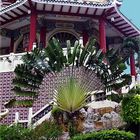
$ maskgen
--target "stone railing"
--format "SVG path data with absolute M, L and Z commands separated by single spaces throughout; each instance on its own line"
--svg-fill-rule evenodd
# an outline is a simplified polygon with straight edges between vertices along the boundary
M 136 86 L 136 81 L 135 76 L 132 76 L 132 80 L 131 84 L 126 86 L 122 87 L 122 91 L 120 92 L 124 93 L 127 93 L 133 88 Z
M 44 106 L 34 114 L 33 113 L 33 109 L 31 108 L 29 108 L 28 119 L 26 120 L 21 120 L 19 116 L 19 112 L 16 112 L 15 115 L 15 119 L 14 123 L 16 124 L 18 124 L 16 123 L 21 124 L 25 127 L 33 127 L 33 128 L 40 124 L 47 119 L 49 119 L 51 114 L 51 111 L 53 107 L 53 101 L 49 103 Z
M 13 54 L 15 53 L 11 53 L 7 55 L 4 55 L 0 56 L 0 72 L 7 72 L 14 71 L 14 70 L 17 65 L 22 63 L 21 57 L 25 54 L 27 53 L 21 53 Z
M 31 123 L 30 121 L 29 125 L 32 124 L 33 126 L 34 127 L 40 124 L 47 119 L 49 119 L 50 115 L 51 115 L 51 111 L 53 107 L 53 101 L 51 102 L 48 104 L 47 104 L 34 114 L 33 114 L 31 118 Z
M 19 64 L 22 64 L 23 63 L 21 59 L 24 54 L 25 56 L 26 52 L 23 53 L 18 53 L 14 54 L 16 53 L 11 53 L 7 55 L 0 55 L 0 72 L 9 72 L 14 71 L 15 67 Z M 65 56 L 67 52 L 67 48 L 63 48 L 64 54 Z M 73 50 L 73 46 L 71 49 Z

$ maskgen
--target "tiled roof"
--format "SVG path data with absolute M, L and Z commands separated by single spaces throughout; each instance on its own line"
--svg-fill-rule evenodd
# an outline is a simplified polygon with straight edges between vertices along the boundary
M 132 23 L 132 22 L 127 19 L 118 9 L 118 5 L 119 7 L 121 4 L 121 2 L 116 0 L 102 0 L 106 2 L 98 2 L 94 0 L 93 2 L 86 0 L 38 0 L 20 0 L 3 9 L 0 10 L 0 19 L 1 25 L 11 22 L 19 18 L 24 17 L 29 15 L 32 8 L 37 9 L 35 10 L 42 14 L 46 13 L 49 14 L 67 15 L 72 16 L 89 17 L 98 19 L 101 17 L 105 18 L 107 22 L 111 24 L 113 26 L 121 33 L 125 36 L 128 37 L 132 37 L 139 36 L 140 34 L 140 30 L 135 27 Z

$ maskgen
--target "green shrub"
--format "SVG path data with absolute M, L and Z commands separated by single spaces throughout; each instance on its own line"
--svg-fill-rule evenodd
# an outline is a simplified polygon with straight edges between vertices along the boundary
M 46 121 L 44 122 L 40 125 L 36 127 L 33 131 L 33 136 L 34 140 L 39 140 L 40 138 L 53 139 L 51 140 L 58 138 L 58 135 L 59 137 L 62 133 L 62 131 L 60 127 L 53 122 L 50 122 Z
M 134 90 L 134 88 L 129 91 L 129 94 L 139 94 L 140 96 L 140 87 L 136 87 Z
M 122 131 L 116 130 L 105 130 L 97 132 L 96 132 L 84 134 L 82 135 L 78 135 L 72 138 L 71 140 L 133 140 L 135 139 L 135 135 L 133 133 L 129 132 Z
M 123 98 L 122 103 L 122 116 L 124 120 L 125 121 L 129 123 L 133 123 L 137 124 L 140 123 L 140 95 L 136 94 L 137 95 L 129 95 Z
M 10 127 L 8 126 L 1 125 L 0 128 L 0 140 L 32 140 L 32 135 L 31 137 L 32 132 L 33 131 L 26 128 L 24 128 L 19 125 L 15 125 Z
M 58 120 L 58 119 L 62 114 L 63 116 L 63 111 L 57 107 L 56 107 L 52 109 L 51 113 L 54 119 L 57 120 Z

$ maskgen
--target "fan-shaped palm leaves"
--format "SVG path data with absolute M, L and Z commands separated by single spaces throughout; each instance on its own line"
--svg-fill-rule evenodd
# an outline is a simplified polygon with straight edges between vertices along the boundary
M 72 69 L 76 67 L 85 67 L 88 71 L 89 69 L 93 72 L 97 74 L 97 75 L 105 86 L 105 89 L 119 88 L 125 84 L 128 78 L 128 76 L 122 74 L 122 73 L 125 68 L 124 64 L 122 62 L 118 57 L 113 51 L 108 52 L 107 54 L 103 54 L 101 50 L 97 50 L 95 46 L 96 40 L 92 38 L 90 40 L 88 44 L 84 47 L 83 47 L 76 41 L 73 47 L 68 40 L 67 49 L 67 53 L 65 54 L 62 49 L 60 45 L 59 41 L 54 38 L 53 38 L 47 48 L 40 50 L 39 48 L 35 48 L 31 53 L 27 53 L 27 54 L 23 56 L 23 64 L 17 66 L 15 70 L 15 78 L 13 79 L 14 91 L 18 96 L 28 97 L 30 99 L 22 100 L 17 103 L 12 102 L 13 105 L 19 105 L 21 102 L 21 106 L 31 106 L 31 101 L 35 101 L 33 100 L 38 96 L 38 92 L 40 84 L 41 84 L 45 74 L 58 72 L 62 71 L 65 67 L 72 67 Z M 105 64 L 104 60 L 108 61 Z M 26 103 L 28 104 L 24 104 L 24 100 Z
M 81 85 L 77 83 L 77 81 L 72 78 L 70 78 L 70 80 L 65 84 L 60 86 L 60 88 L 56 91 L 55 92 L 54 97 L 54 101 L 60 109 L 64 111 L 69 113 L 73 113 L 77 111 L 83 107 L 87 104 L 86 101 L 89 97 L 89 93 L 88 93 L 80 86 Z

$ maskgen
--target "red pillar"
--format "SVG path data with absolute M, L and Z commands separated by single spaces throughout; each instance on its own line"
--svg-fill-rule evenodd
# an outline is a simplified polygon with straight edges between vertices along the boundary
M 9 50 L 10 53 L 13 52 L 14 44 L 14 37 L 11 37 L 10 45 Z
M 40 42 L 42 45 L 44 49 L 46 46 L 46 27 L 41 27 L 40 32 Z
M 89 36 L 88 35 L 87 31 L 85 30 L 84 29 L 82 35 L 83 33 L 83 45 L 85 46 L 88 41 Z
M 100 49 L 102 49 L 103 53 L 106 53 L 106 37 L 105 26 L 105 22 L 103 18 L 99 19 L 99 35 L 100 45 Z
M 31 11 L 30 22 L 30 29 L 29 42 L 29 46 L 28 51 L 31 51 L 33 46 L 33 44 L 36 40 L 36 33 L 37 19 L 37 14 L 35 10 L 33 10 Z
M 133 52 L 130 56 L 130 66 L 131 76 L 136 76 L 135 61 Z

